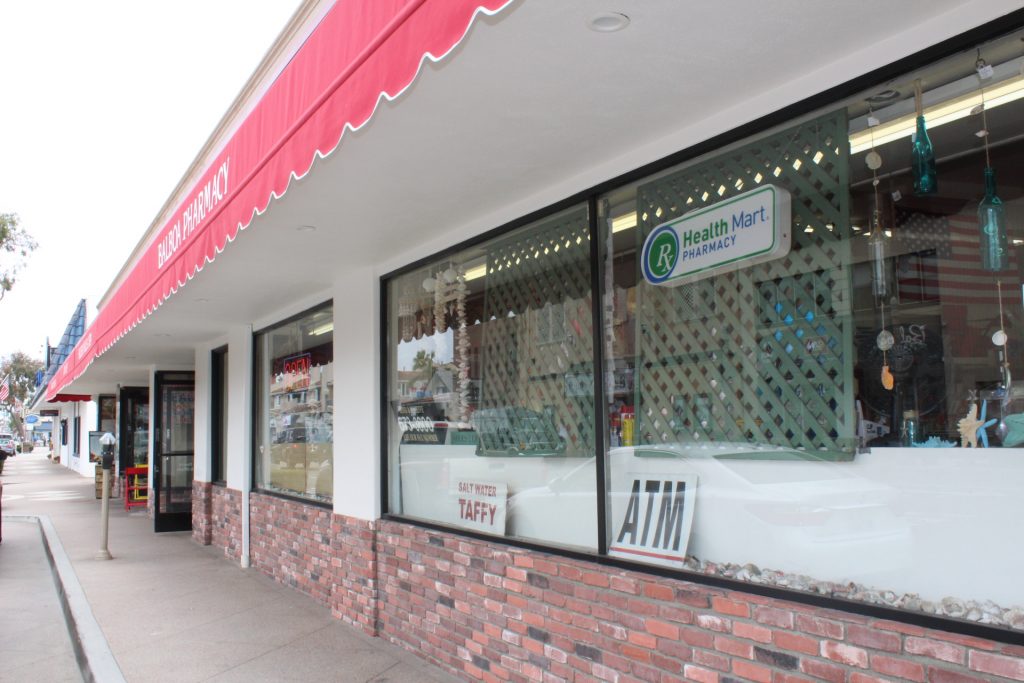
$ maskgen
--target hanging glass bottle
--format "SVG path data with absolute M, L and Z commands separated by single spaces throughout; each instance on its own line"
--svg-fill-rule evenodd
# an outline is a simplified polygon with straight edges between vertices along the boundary
M 920 81 L 915 81 L 916 131 L 912 141 L 912 158 L 911 163 L 913 179 L 913 193 L 918 196 L 935 194 L 937 190 L 937 171 L 934 151 L 926 127 L 923 111 Z
M 869 242 L 869 246 L 872 270 L 872 291 L 877 301 L 886 301 L 891 295 L 887 241 L 880 221 L 880 211 L 876 209 L 873 214 Z
M 1004 270 L 1008 267 L 1008 239 L 1005 213 L 1002 200 L 997 196 L 994 169 L 988 165 L 984 170 L 985 188 L 985 195 L 978 207 L 978 219 L 980 234 L 980 248 L 982 269 L 993 272 Z

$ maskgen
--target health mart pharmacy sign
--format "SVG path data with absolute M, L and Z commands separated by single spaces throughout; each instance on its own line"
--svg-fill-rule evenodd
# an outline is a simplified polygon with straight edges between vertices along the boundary
M 644 278 L 651 284 L 674 286 L 700 279 L 724 271 L 776 259 L 789 254 L 791 239 L 791 198 L 787 190 L 771 185 L 767 185 L 728 199 L 709 207 L 697 210 L 656 227 L 648 236 L 643 246 L 642 261 Z

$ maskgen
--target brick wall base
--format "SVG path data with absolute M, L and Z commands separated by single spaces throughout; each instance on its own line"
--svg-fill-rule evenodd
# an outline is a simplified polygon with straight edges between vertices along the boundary
M 372 522 L 338 515 L 318 507 L 255 493 L 252 497 L 252 565 L 284 584 L 299 589 L 330 608 L 337 618 L 407 649 L 466 680 L 528 682 L 601 681 L 658 683 L 756 681 L 763 683 L 915 681 L 925 683 L 1024 681 L 1024 647 L 1015 646 L 678 580 L 473 539 L 387 520 Z M 231 517 L 218 511 L 218 488 L 214 486 L 212 543 L 224 548 L 231 536 L 218 532 L 217 521 Z M 223 489 L 221 511 L 225 511 L 239 494 Z
M 192 534 L 193 540 L 202 545 L 210 545 L 212 540 L 212 484 L 208 482 L 193 481 L 192 502 Z
M 222 549 L 226 556 L 236 561 L 241 560 L 242 550 L 242 506 L 241 492 L 222 486 L 211 486 L 211 544 Z

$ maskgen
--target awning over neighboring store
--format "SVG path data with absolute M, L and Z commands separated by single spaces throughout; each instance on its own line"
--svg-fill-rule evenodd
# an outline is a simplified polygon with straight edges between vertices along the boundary
M 512 0 L 378 0 L 368 3 L 341 0 L 331 8 L 202 175 L 132 267 L 47 388 L 46 397 L 51 401 L 95 360 L 143 320 L 221 252 L 253 218 L 266 209 L 272 197 L 284 195 L 292 178 L 306 175 L 317 155 L 326 156 L 337 147 L 346 129 L 359 129 L 371 118 L 381 98 L 395 99 L 412 83 L 425 59 L 441 60 L 463 39 L 478 13 L 495 14 Z
M 88 394 L 58 394 L 47 401 L 50 403 L 75 402 L 90 401 L 92 397 Z

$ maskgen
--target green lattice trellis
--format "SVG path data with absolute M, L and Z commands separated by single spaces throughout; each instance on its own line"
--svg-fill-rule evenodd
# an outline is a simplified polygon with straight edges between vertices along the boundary
M 586 208 L 580 208 L 487 247 L 487 286 L 485 290 L 480 409 L 518 407 L 544 414 L 567 433 L 567 453 L 593 455 L 593 337 L 592 333 L 590 247 Z M 590 378 L 589 391 L 583 378 Z
M 791 252 L 784 258 L 677 287 L 654 287 L 641 282 L 637 302 L 638 379 L 636 393 L 638 443 L 713 441 L 746 442 L 800 447 L 844 458 L 853 452 L 855 440 L 850 264 L 847 121 L 842 110 L 783 131 L 638 187 L 638 247 L 655 226 L 694 210 L 768 183 L 785 188 L 792 194 L 793 238 Z

